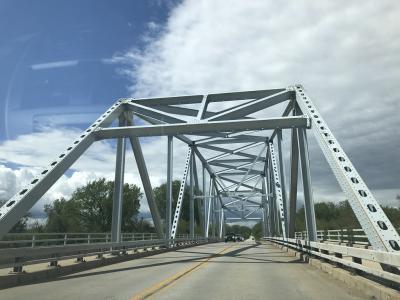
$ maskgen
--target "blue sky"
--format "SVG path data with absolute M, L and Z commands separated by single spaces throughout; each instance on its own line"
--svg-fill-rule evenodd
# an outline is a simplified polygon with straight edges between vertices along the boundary
M 110 1 L 98 0 L 76 1 L 47 0 L 35 1 L 20 1 L 2 0 L 0 4 L 0 136 L 0 147 L 12 146 L 1 155 L 0 186 L 0 198 L 4 200 L 9 198 L 43 167 L 77 135 L 111 105 L 116 99 L 130 95 L 129 87 L 132 83 L 132 79 L 122 75 L 117 64 L 110 61 L 116 55 L 124 53 L 133 48 L 142 49 L 146 42 L 146 37 L 150 29 L 165 23 L 175 1 L 134 1 L 126 0 Z M 44 203 L 48 203 L 60 196 L 68 196 L 75 188 L 83 183 L 101 176 L 105 176 L 112 180 L 111 170 L 113 163 L 113 143 L 99 143 L 89 155 L 89 163 L 82 162 L 85 172 L 75 172 L 76 169 L 69 170 L 59 183 L 33 209 L 36 213 L 41 211 Z M 103 171 L 99 166 L 104 161 L 108 162 L 108 171 Z M 129 181 L 138 182 L 136 178 Z M 53 143 L 49 144 L 49 136 Z
M 0 6 L 0 199 L 8 199 L 64 149 L 76 135 L 118 98 L 127 96 L 146 97 L 276 88 L 284 87 L 298 83 L 303 84 L 344 149 L 380 203 L 399 206 L 396 195 L 400 194 L 400 130 L 398 83 L 400 79 L 400 28 L 399 24 L 400 2 L 391 0 L 333 1 L 300 0 L 296 1 L 255 0 L 251 1 L 230 0 L 136 1 L 53 1 L 2 0 Z M 67 197 L 77 187 L 102 175 L 112 180 L 115 156 L 113 145 L 108 143 L 96 143 L 33 209 L 40 211 L 44 204 L 62 196 Z M 314 140 L 310 137 L 311 170 L 316 201 L 337 201 L 345 199 Z M 152 139 L 142 144 L 153 186 L 165 181 L 165 139 Z M 127 155 L 127 182 L 140 184 L 133 158 Z M 175 159 L 175 177 L 179 178 L 184 165 L 180 159 Z M 176 158 L 185 156 L 185 147 L 176 143 Z
M 87 111 L 89 120 L 94 119 L 92 113 L 100 113 L 117 98 L 127 96 L 127 79 L 117 73 L 115 65 L 104 62 L 118 53 L 126 51 L 132 47 L 141 48 L 144 42 L 143 37 L 150 23 L 161 24 L 165 22 L 170 8 L 169 2 L 155 1 L 108 1 L 100 0 L 78 1 L 56 1 L 52 0 L 32 1 L 4 1 L 0 1 L 0 35 L 2 40 L 0 44 L 0 104 L 3 122 L 0 123 L 0 140 L 12 138 L 35 129 L 36 123 L 45 120 L 47 116 L 57 112 L 61 107 L 64 113 L 66 108 L 73 112 L 75 107 L 80 107 Z M 27 118 L 35 118 L 28 121 Z

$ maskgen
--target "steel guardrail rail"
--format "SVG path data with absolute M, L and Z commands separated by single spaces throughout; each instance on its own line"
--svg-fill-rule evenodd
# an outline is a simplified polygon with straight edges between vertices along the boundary
M 33 247 L 44 246 L 51 246 L 73 244 L 77 244 L 107 242 L 111 242 L 111 233 L 76 233 L 73 232 L 69 233 L 16 233 L 6 234 L 0 242 L 0 249 L 5 248 L 10 248 L 25 247 L 29 246 Z M 157 234 L 155 233 L 121 233 L 121 241 L 126 241 L 147 240 L 158 239 Z M 190 238 L 188 234 L 179 234 L 176 238 Z
M 177 247 L 181 245 L 203 243 L 218 241 L 220 239 L 204 238 L 194 238 L 190 239 L 184 238 L 176 238 L 176 239 L 168 241 L 164 239 L 143 240 L 135 241 L 128 241 L 117 243 L 108 242 L 106 243 L 93 243 L 81 244 L 61 245 L 49 247 L 25 247 L 0 249 L 0 268 L 14 268 L 35 264 L 49 262 L 49 263 L 74 258 L 82 258 L 84 257 L 102 254 L 131 251 L 132 250 L 153 247 L 167 247 L 168 243 L 172 247 Z
M 366 260 L 389 266 L 396 268 L 400 268 L 400 253 L 396 253 L 351 247 L 326 243 L 308 241 L 299 239 L 275 237 L 264 237 L 263 240 L 269 241 L 309 254 L 325 259 L 331 262 L 352 268 L 380 278 L 388 280 L 393 282 L 400 283 L 400 275 L 396 274 L 380 269 L 367 266 L 362 264 L 362 260 Z M 342 257 L 350 257 L 352 260 L 347 260 Z
M 371 246 L 369 242 L 367 237 L 362 229 L 338 229 L 334 230 L 317 230 L 317 239 L 320 241 L 329 242 L 344 243 L 349 246 L 356 245 L 360 245 L 366 247 Z M 307 239 L 308 235 L 306 231 L 302 231 L 300 232 L 295 232 L 295 238 L 300 239 Z
M 367 248 L 372 246 L 368 240 L 368 239 L 363 230 L 358 228 L 354 229 L 349 228 L 347 229 L 323 230 L 317 230 L 317 238 L 319 241 L 339 243 L 339 244 L 344 243 L 348 246 L 359 245 Z M 304 240 L 308 238 L 307 231 L 301 231 L 299 232 L 295 232 L 295 238 Z M 396 232 L 400 232 L 400 228 L 398 228 Z

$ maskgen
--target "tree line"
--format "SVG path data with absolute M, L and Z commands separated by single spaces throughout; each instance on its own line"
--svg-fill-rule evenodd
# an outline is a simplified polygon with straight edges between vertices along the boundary
M 348 201 L 346 200 L 337 203 L 329 202 L 324 202 L 316 203 L 314 206 L 316 218 L 317 229 L 320 230 L 353 229 L 361 228 L 361 227 L 352 210 Z M 382 206 L 382 208 L 396 229 L 400 228 L 400 208 Z M 304 207 L 302 207 L 297 210 L 295 220 L 295 231 L 306 231 L 305 218 L 305 214 Z M 253 235 L 258 238 L 262 236 L 262 227 L 260 222 L 253 227 Z
M 62 198 L 56 200 L 50 204 L 46 204 L 44 208 L 46 219 L 44 224 L 37 221 L 28 226 L 29 214 L 22 218 L 13 228 L 10 232 L 107 232 L 111 230 L 114 182 L 102 178 L 90 182 L 74 191 L 68 199 Z M 343 201 L 338 203 L 326 202 L 315 203 L 315 211 L 318 230 L 341 229 L 350 229 L 361 228 L 348 202 Z M 153 224 L 139 216 L 140 201 L 144 195 L 138 185 L 125 183 L 123 189 L 122 232 L 155 232 Z M 251 234 L 257 238 L 262 236 L 262 227 L 260 222 L 251 227 L 239 225 L 226 225 L 225 232 L 241 234 L 247 239 Z M 182 211 L 178 229 L 178 233 L 189 233 L 189 189 L 185 189 L 182 207 Z M 166 208 L 166 182 L 153 189 L 155 200 L 161 216 L 165 216 Z M 395 227 L 400 229 L 400 208 L 390 207 L 383 207 L 384 211 Z M 300 231 L 305 231 L 305 219 L 304 206 L 296 211 L 295 230 Z M 172 182 L 173 206 L 175 209 L 181 183 L 178 179 Z M 200 224 L 200 218 L 198 210 L 199 201 L 195 201 L 195 224 Z M 200 226 L 196 225 L 195 233 L 201 234 Z M 196 192 L 201 195 L 201 190 Z
M 46 215 L 46 220 L 44 224 L 34 220 L 33 224 L 28 225 L 28 220 L 32 216 L 28 213 L 9 231 L 13 233 L 22 232 L 109 232 L 111 229 L 114 185 L 114 181 L 110 181 L 102 178 L 90 182 L 83 186 L 76 189 L 68 199 L 63 198 L 57 199 L 51 203 L 44 206 L 44 211 Z M 121 228 L 122 232 L 155 232 L 153 224 L 139 216 L 140 205 L 140 201 L 143 197 L 142 191 L 137 185 L 125 183 L 123 190 L 123 200 Z M 178 230 L 181 233 L 189 233 L 189 201 L 190 195 L 188 189 L 185 189 L 181 215 Z M 153 189 L 155 200 L 161 216 L 165 216 L 166 206 L 166 182 Z M 178 179 L 172 182 L 173 209 L 176 205 L 181 183 Z M 195 221 L 199 225 L 199 216 L 197 208 L 198 203 L 196 200 L 195 205 Z M 202 232 L 200 226 L 195 226 L 195 232 L 198 233 Z

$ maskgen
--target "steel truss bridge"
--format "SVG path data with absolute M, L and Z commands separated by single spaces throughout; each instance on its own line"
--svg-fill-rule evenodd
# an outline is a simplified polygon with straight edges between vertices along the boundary
M 137 246 L 137 242 L 121 241 L 122 194 L 125 169 L 126 143 L 130 143 L 157 234 L 155 246 L 165 245 L 170 248 L 186 241 L 193 243 L 215 241 L 223 237 L 225 224 L 237 221 L 261 222 L 265 241 L 312 254 L 349 266 L 391 281 L 400 283 L 397 273 L 400 266 L 400 237 L 344 151 L 305 90 L 300 84 L 288 88 L 176 97 L 141 99 L 123 99 L 116 102 L 61 153 L 33 180 L 0 208 L 0 239 L 32 207 L 93 143 L 108 139 L 117 140 L 111 240 L 96 248 L 96 243 L 73 255 L 80 256 L 112 247 L 113 251 L 125 251 Z M 372 249 L 349 250 L 343 245 L 327 246 L 318 239 L 315 215 L 307 136 L 312 131 L 322 152 L 345 195 Z M 167 157 L 167 173 L 166 216 L 161 216 L 157 207 L 149 174 L 139 137 L 167 136 L 167 149 L 159 151 Z M 174 164 L 174 146 L 176 142 L 185 144 L 187 148 L 184 165 L 176 207 L 172 207 L 172 187 Z M 190 220 L 188 237 L 184 238 L 177 236 L 186 188 L 190 191 L 189 210 Z M 299 198 L 304 199 L 306 230 L 306 239 L 298 239 L 295 235 L 296 206 Z M 359 262 L 369 257 L 382 266 L 382 271 L 367 271 Z M 202 231 L 202 237 L 195 236 L 195 209 L 199 217 L 199 225 Z M 9 255 L 22 266 L 25 257 L 30 257 L 26 250 L 18 257 Z M 343 259 L 349 252 L 354 259 L 349 265 Z M 290 154 L 290 160 L 285 160 L 285 154 Z

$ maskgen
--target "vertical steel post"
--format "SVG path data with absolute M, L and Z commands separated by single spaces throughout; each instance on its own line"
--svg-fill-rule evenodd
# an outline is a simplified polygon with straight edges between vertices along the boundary
M 262 209 L 262 210 L 261 227 L 262 225 L 262 236 L 265 237 L 267 236 L 265 229 L 266 228 L 265 223 L 266 222 L 265 213 L 264 206 Z
M 293 127 L 291 135 L 291 162 L 290 181 L 290 185 L 289 208 L 289 231 L 288 238 L 295 238 L 295 223 L 297 203 L 297 196 L 298 174 L 299 155 L 298 142 L 298 138 L 297 129 Z
M 209 190 L 208 192 L 209 196 L 207 206 L 207 213 L 206 230 L 206 236 L 208 239 L 209 235 L 210 217 L 211 211 L 212 200 L 213 188 L 213 182 L 211 177 L 210 179 Z
M 186 182 L 190 166 L 190 161 L 192 153 L 192 148 L 188 146 L 188 150 L 186 158 L 184 171 L 181 183 L 177 201 L 173 220 L 171 226 L 172 227 L 171 232 L 171 237 L 173 240 L 176 236 L 176 235 L 178 228 L 179 221 L 183 204 L 183 199 L 185 194 Z
M 142 183 L 143 187 L 152 217 L 155 228 L 159 238 L 163 238 L 164 236 L 160 214 L 157 205 L 155 201 L 154 195 L 147 169 L 142 150 L 139 138 L 135 136 L 128 137 L 129 138 L 134 155 L 139 173 Z M 128 124 L 134 125 L 133 119 L 128 122 Z
M 116 163 L 115 172 L 114 190 L 113 197 L 112 225 L 111 232 L 111 238 L 112 242 L 121 242 L 121 230 L 122 214 L 123 198 L 124 176 L 125 161 L 126 139 L 124 138 L 118 138 L 117 143 Z M 126 126 L 126 118 L 121 115 L 119 119 L 119 126 Z
M 203 213 L 202 204 L 202 200 L 201 198 L 197 198 L 194 202 L 195 202 L 194 205 L 196 206 L 196 210 L 198 215 L 198 222 L 200 222 L 196 225 L 199 225 L 201 231 L 203 232 L 204 226 L 204 220 L 202 215 Z M 200 195 L 200 189 L 198 176 L 197 169 L 195 151 L 193 153 L 193 164 L 194 180 L 195 186 L 194 191 L 194 195 Z
M 266 174 L 268 178 L 267 185 L 267 189 L 269 208 L 269 216 L 270 224 L 269 228 L 270 230 L 271 236 L 278 236 L 279 234 L 279 226 L 276 203 L 276 199 L 274 191 L 274 183 L 273 172 L 272 167 L 273 169 L 272 163 L 270 159 L 270 149 L 268 146 L 268 149 L 266 157 L 267 161 L 266 162 L 267 167 L 266 170 Z
M 277 226 L 282 234 L 283 238 L 287 238 L 287 228 L 286 230 L 287 225 L 285 217 L 285 207 L 282 195 L 282 184 L 280 180 L 281 176 L 278 170 L 279 168 L 274 149 L 273 143 L 269 143 L 269 149 L 271 168 L 270 168 L 272 176 L 273 183 L 273 188 L 276 207 L 276 214 L 278 223 Z
M 266 164 L 265 172 L 266 174 L 266 178 L 268 178 L 268 180 L 266 183 L 266 190 L 268 202 L 268 214 L 269 234 L 270 236 L 274 236 L 276 235 L 275 226 L 275 216 L 274 205 L 274 201 L 271 188 L 270 166 L 269 153 L 269 148 L 268 151 L 266 158 L 267 159 Z
M 168 136 L 167 155 L 167 184 L 166 207 L 165 228 L 166 238 L 168 241 L 171 237 L 171 226 L 172 204 L 172 187 L 173 165 L 173 136 Z
M 194 225 L 194 153 L 192 152 L 190 160 L 190 206 L 189 204 L 190 226 L 189 231 L 192 238 L 194 237 L 194 230 L 195 226 Z
M 206 188 L 206 180 L 205 175 L 206 177 L 206 171 L 204 163 L 202 165 L 202 193 L 203 197 L 202 201 L 203 213 L 204 237 L 207 237 L 207 232 L 206 234 L 207 228 L 207 207 Z
M 268 221 L 268 212 L 267 187 L 267 183 L 265 173 L 264 173 L 262 177 L 262 209 L 263 231 L 263 235 L 266 236 L 270 236 L 270 231 Z
M 220 205 L 219 201 L 217 201 L 215 202 L 216 206 L 216 236 L 220 237 L 219 236 L 220 232 L 220 222 L 221 224 L 220 215 L 221 217 L 220 212 Z
M 224 238 L 224 237 L 226 234 L 226 219 L 225 212 L 224 210 L 223 219 L 222 233 L 222 237 L 220 238 Z
M 220 224 L 219 234 L 219 238 L 222 238 L 223 236 L 224 219 L 224 210 L 221 205 L 220 219 L 220 223 L 219 226 Z
M 310 167 L 308 151 L 308 147 L 306 133 L 306 129 L 301 128 L 298 130 L 299 146 L 300 153 L 303 187 L 304 195 L 306 224 L 308 235 L 308 239 L 311 241 L 317 241 L 317 236 L 316 223 L 314 207 L 313 196 L 311 184 Z
M 211 213 L 212 231 L 212 237 L 215 237 L 215 211 L 216 189 L 215 182 L 213 182 L 213 197 L 211 199 Z
M 275 235 L 278 236 L 280 235 L 279 213 L 278 210 L 279 208 L 277 204 L 277 199 L 275 190 L 274 177 L 272 168 L 273 168 L 271 160 L 269 165 L 270 166 L 269 171 L 269 178 L 270 190 L 272 206 L 273 213 L 274 229 Z
M 281 189 L 283 208 L 284 217 L 285 233 L 286 237 L 288 237 L 288 230 L 289 232 L 288 223 L 287 202 L 286 186 L 285 177 L 285 167 L 282 152 L 282 130 L 280 129 L 278 130 L 277 131 L 277 135 L 278 155 L 279 167 L 280 179 Z

